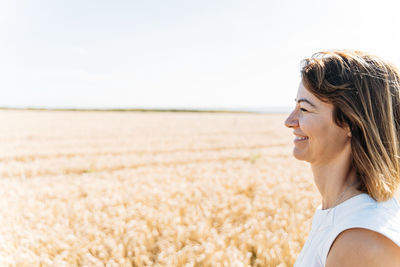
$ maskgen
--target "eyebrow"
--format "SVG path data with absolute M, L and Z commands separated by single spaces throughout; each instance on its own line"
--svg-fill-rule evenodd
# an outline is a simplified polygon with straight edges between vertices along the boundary
M 295 102 L 299 103 L 304 102 L 308 103 L 310 105 L 314 108 L 316 108 L 316 107 L 313 103 L 308 100 L 304 98 L 299 98 L 301 99 L 295 99 Z

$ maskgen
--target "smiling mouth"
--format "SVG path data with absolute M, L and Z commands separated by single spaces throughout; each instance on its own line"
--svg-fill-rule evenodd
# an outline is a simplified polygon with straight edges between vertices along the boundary
M 310 139 L 308 137 L 304 137 L 296 136 L 294 140 L 295 141 L 302 141 Z

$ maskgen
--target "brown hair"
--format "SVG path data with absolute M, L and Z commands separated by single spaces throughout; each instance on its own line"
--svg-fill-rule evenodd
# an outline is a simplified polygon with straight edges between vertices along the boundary
M 337 50 L 316 53 L 310 58 L 303 60 L 301 73 L 304 86 L 320 100 L 333 104 L 333 121 L 341 127 L 349 127 L 351 132 L 351 146 L 354 166 L 361 184 L 358 189 L 368 194 L 378 201 L 384 201 L 394 196 L 400 182 L 399 142 L 400 138 L 400 74 L 398 69 L 392 64 L 365 52 L 349 50 Z

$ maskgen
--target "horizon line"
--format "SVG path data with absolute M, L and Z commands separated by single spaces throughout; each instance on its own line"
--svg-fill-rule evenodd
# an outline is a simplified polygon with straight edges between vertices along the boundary
M 33 106 L 24 107 L 0 106 L 0 110 L 26 110 L 49 111 L 98 111 L 105 112 L 109 111 L 114 112 L 176 112 L 199 112 L 222 113 L 257 113 L 266 114 L 271 113 L 276 114 L 283 113 L 287 113 L 291 110 L 287 107 L 270 107 L 248 108 L 241 107 L 221 108 L 212 107 L 206 108 L 184 107 L 150 107 L 146 108 L 142 107 L 139 108 L 111 107 L 48 107 L 44 106 L 40 107 L 31 107 Z

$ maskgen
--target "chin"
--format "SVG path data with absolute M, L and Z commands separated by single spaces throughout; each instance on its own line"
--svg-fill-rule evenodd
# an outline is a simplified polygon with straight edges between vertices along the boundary
M 304 154 L 306 153 L 302 153 L 294 148 L 293 152 L 293 156 L 298 160 L 307 161 L 308 163 L 307 156 Z

